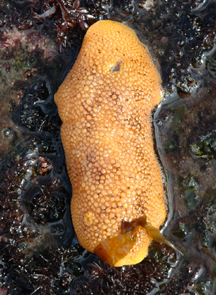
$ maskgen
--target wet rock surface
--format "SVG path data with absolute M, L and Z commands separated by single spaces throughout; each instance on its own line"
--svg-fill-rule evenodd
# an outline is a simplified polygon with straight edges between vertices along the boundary
M 215 252 L 216 240 L 216 187 L 215 183 L 216 167 L 216 57 L 215 37 L 216 31 L 216 2 L 212 0 L 194 1 L 107 1 L 72 1 L 2 0 L 0 6 L 0 73 L 1 77 L 0 90 L 1 119 L 0 124 L 1 135 L 0 146 L 1 159 L 0 166 L 0 247 L 1 251 L 0 270 L 0 293 L 13 295 L 30 294 L 205 294 L 216 294 L 216 256 Z M 183 256 L 169 247 L 155 242 L 151 245 L 148 257 L 138 265 L 119 268 L 112 268 L 100 262 L 94 254 L 89 253 L 80 246 L 73 231 L 70 214 L 71 187 L 66 171 L 65 160 L 60 137 L 60 120 L 53 99 L 54 95 L 73 63 L 79 51 L 87 26 L 101 18 L 128 22 L 149 47 L 161 69 L 165 98 L 153 114 L 156 152 L 158 153 L 163 168 L 169 207 L 168 219 L 163 231 L 164 235 L 184 254 Z

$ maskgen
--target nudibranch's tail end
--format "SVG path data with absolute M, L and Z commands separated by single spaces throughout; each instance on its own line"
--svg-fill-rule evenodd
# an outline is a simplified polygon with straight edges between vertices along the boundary
M 151 242 L 153 240 L 160 243 L 163 243 L 171 247 L 183 255 L 176 247 L 163 236 L 159 229 L 150 224 L 146 219 L 146 216 L 144 216 L 132 222 L 122 222 L 122 229 L 121 233 L 113 237 L 108 237 L 103 241 L 94 249 L 94 253 L 96 253 L 101 260 L 107 263 L 112 266 L 119 267 L 126 265 L 134 265 L 140 263 L 148 254 L 148 249 Z
M 118 235 L 111 238 L 108 238 L 102 242 L 95 248 L 94 253 L 96 253 L 101 260 L 107 263 L 112 266 L 119 267 L 126 265 L 132 265 L 140 263 L 148 254 L 148 248 L 150 244 L 152 239 L 148 235 L 146 229 L 139 225 L 129 231 Z

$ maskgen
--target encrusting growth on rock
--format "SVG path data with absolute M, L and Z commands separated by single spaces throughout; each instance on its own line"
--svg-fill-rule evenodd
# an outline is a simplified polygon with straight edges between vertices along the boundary
M 140 41 L 132 29 L 120 23 L 113 21 L 99 21 L 88 29 L 84 39 L 83 44 L 75 64 L 56 94 L 55 99 L 62 120 L 61 135 L 66 157 L 67 170 L 72 184 L 73 192 L 71 207 L 73 224 L 79 241 L 88 251 L 97 253 L 100 258 L 111 265 L 118 266 L 140 263 L 148 253 L 148 248 L 152 238 L 151 233 L 153 228 L 158 229 L 163 223 L 166 216 L 161 173 L 154 151 L 151 131 L 150 116 L 152 109 L 160 102 L 162 94 L 160 76 L 148 50 Z

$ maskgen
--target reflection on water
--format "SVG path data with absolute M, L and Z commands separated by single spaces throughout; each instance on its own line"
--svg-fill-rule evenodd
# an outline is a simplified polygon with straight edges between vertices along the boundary
M 210 281 L 215 275 L 215 235 L 216 229 L 215 225 L 216 218 L 215 214 L 216 204 L 215 200 L 216 192 L 215 181 L 216 163 L 215 159 L 216 151 L 216 123 L 215 80 L 210 84 L 207 79 L 208 89 L 203 86 L 203 90 L 197 91 L 196 97 L 191 97 L 186 100 L 181 100 L 173 98 L 174 102 L 164 101 L 155 113 L 155 126 L 158 149 L 162 163 L 167 175 L 167 189 L 170 208 L 167 225 L 164 233 L 167 238 L 174 242 L 176 246 L 180 248 L 184 255 L 181 259 L 181 265 L 178 271 L 184 273 L 189 266 L 191 272 L 197 272 L 195 281 L 198 289 L 202 289 L 206 281 Z M 209 288 L 206 294 L 214 294 L 209 291 L 215 288 L 213 282 L 208 284 Z M 205 86 L 206 81 L 202 82 Z

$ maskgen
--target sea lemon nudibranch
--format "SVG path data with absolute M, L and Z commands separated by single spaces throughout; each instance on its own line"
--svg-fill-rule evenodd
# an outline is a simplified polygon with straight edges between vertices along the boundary
M 61 137 L 66 156 L 67 169 L 72 184 L 73 194 L 71 208 L 73 224 L 79 241 L 84 248 L 91 252 L 95 252 L 103 260 L 114 266 L 119 266 L 139 263 L 146 257 L 152 237 L 150 228 L 158 229 L 164 222 L 166 215 L 161 172 L 154 151 L 151 131 L 150 116 L 152 110 L 161 100 L 161 78 L 148 50 L 140 41 L 132 29 L 120 23 L 113 21 L 104 20 L 97 22 L 89 28 L 84 38 L 81 50 L 73 67 L 55 95 L 55 100 L 63 123 L 61 129 Z

